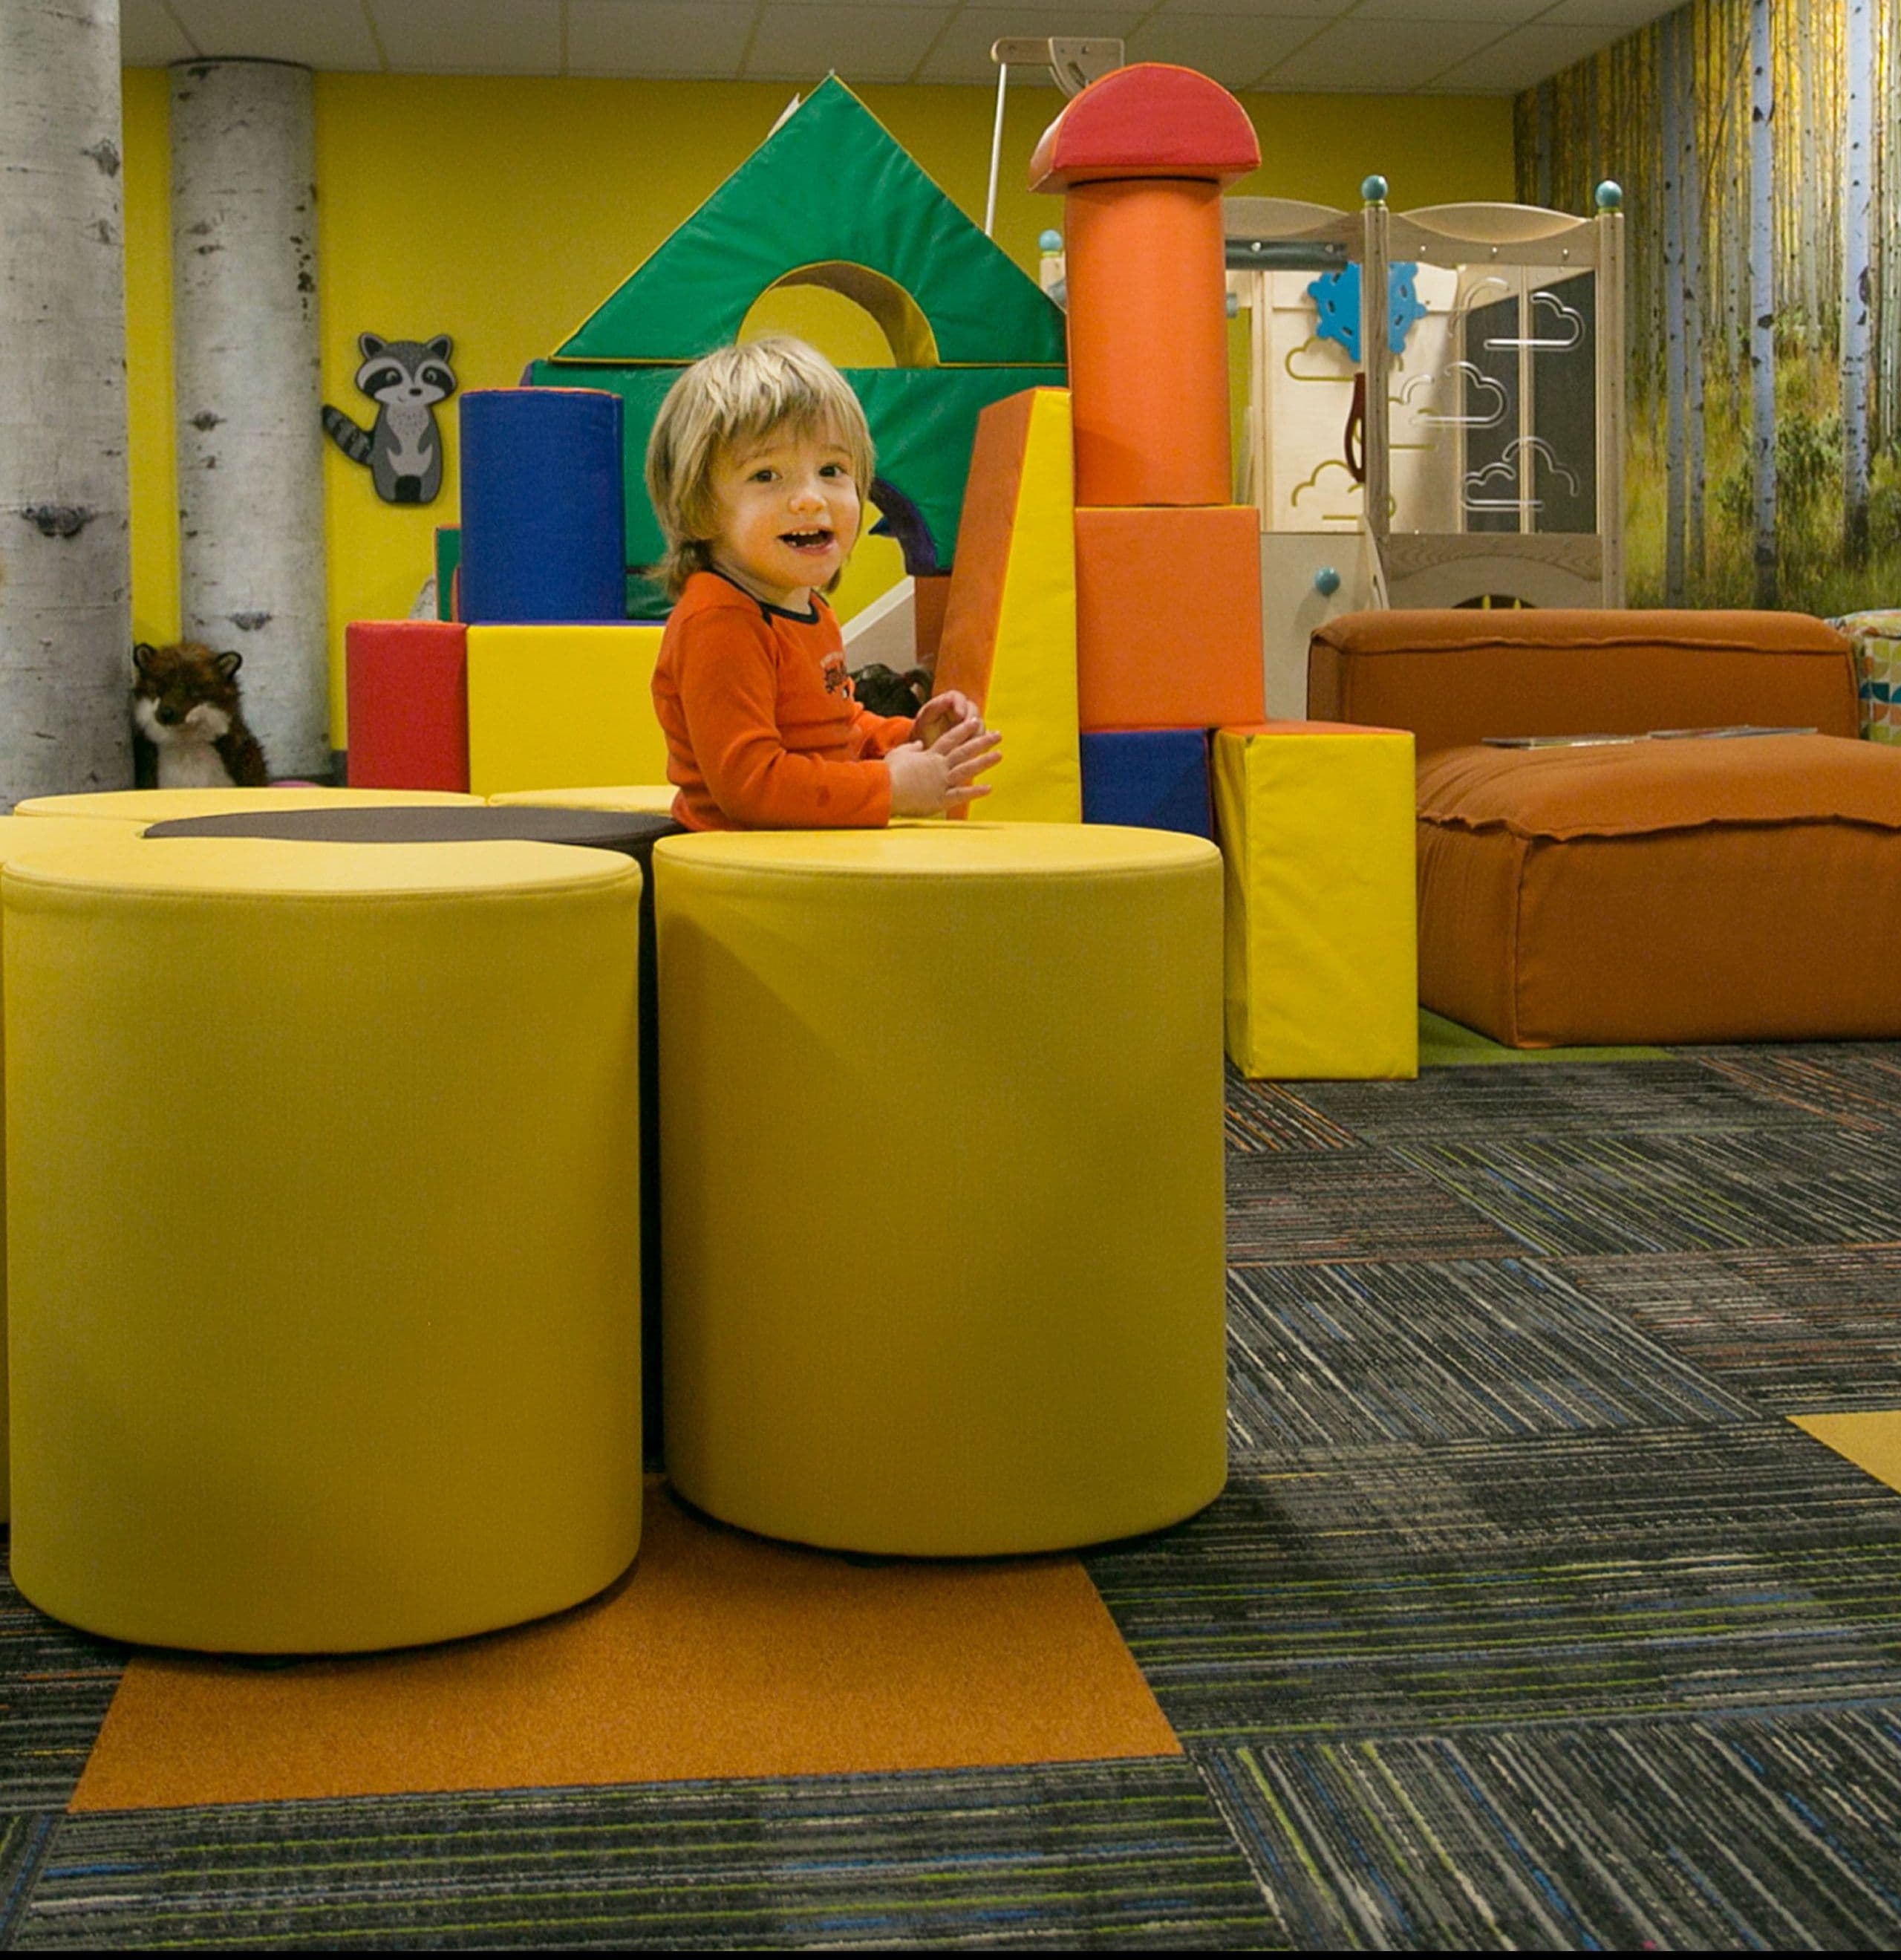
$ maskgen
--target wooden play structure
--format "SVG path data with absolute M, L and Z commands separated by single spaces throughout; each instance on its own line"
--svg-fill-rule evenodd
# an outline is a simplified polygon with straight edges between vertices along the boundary
M 1390 212 L 1384 180 L 1370 177 L 1358 212 L 1283 199 L 1230 198 L 1222 205 L 1228 290 L 1248 327 L 1248 395 L 1241 408 L 1235 496 L 1259 511 L 1266 687 L 1271 712 L 1303 712 L 1311 632 L 1334 614 L 1372 608 L 1492 603 L 1611 606 L 1623 605 L 1622 464 L 1624 412 L 1621 193 L 1606 183 L 1590 218 L 1512 204 L 1470 203 Z

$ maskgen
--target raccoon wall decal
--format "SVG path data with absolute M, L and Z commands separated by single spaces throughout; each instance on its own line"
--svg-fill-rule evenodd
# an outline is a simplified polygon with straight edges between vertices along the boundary
M 428 504 L 434 499 L 442 485 L 442 453 L 434 407 L 456 392 L 456 379 L 449 362 L 453 342 L 447 335 L 423 342 L 385 339 L 366 332 L 358 337 L 363 361 L 355 375 L 355 386 L 378 405 L 374 425 L 367 431 L 327 402 L 322 409 L 323 428 L 349 459 L 368 466 L 377 496 L 393 504 Z

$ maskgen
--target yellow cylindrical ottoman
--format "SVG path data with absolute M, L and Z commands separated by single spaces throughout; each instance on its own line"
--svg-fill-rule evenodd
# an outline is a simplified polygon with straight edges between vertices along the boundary
M 565 808 L 634 813 L 669 814 L 679 791 L 670 784 L 615 785 L 590 788 L 500 792 L 488 797 L 491 805 Z
M 98 1634 L 173 1647 L 252 1651 L 342 1651 L 447 1639 L 543 1615 L 587 1598 L 624 1571 L 637 1550 L 640 1510 L 636 964 L 640 873 L 618 854 L 526 842 L 366 845 L 183 838 L 130 840 L 27 854 L 4 874 L 13 1385 L 14 1580 L 37 1605 Z
M 97 842 L 101 834 L 100 826 L 93 819 L 81 822 L 43 818 L 29 820 L 10 815 L 0 816 L 0 867 L 26 851 L 39 851 L 79 841 Z M 5 1360 L 7 1316 L 5 1274 L 4 1180 L 0 1179 L 0 1524 L 7 1522 L 10 1511 L 9 1481 L 7 1467 L 9 1446 L 9 1404 Z M 137 825 L 126 821 L 118 826 L 126 836 L 137 835 Z M 4 1131 L 0 1129 L 0 1164 L 4 1164 Z
M 685 1497 L 720 1519 L 777 1537 L 875 1554 L 987 1555 L 1072 1547 L 1164 1526 L 1209 1503 L 1225 1479 L 1221 863 L 1212 845 L 1185 836 L 1099 826 L 965 823 L 865 832 L 701 835 L 661 841 L 654 854 L 660 962 L 666 1457 Z
M 343 808 L 393 804 L 482 804 L 483 798 L 456 792 L 356 789 L 288 784 L 259 788 L 141 789 L 49 795 L 23 800 L 14 813 L 28 817 L 112 818 L 140 823 L 270 810 Z

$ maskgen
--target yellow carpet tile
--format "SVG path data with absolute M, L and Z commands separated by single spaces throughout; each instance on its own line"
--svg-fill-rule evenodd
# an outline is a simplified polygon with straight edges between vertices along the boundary
M 1870 1412 L 1840 1412 L 1793 1416 L 1790 1419 L 1796 1425 L 1874 1477 L 1901 1491 L 1901 1411 Z

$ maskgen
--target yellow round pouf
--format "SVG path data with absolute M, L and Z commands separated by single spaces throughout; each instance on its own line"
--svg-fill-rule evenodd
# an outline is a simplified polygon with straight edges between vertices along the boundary
M 6 814 L 0 816 L 0 866 L 24 852 L 75 842 L 97 842 L 101 829 L 94 819 L 78 822 L 42 818 L 30 820 Z M 10 1510 L 8 1462 L 9 1447 L 9 1401 L 5 1364 L 7 1315 L 5 1308 L 4 1208 L 4 1179 L 0 1178 L 0 1524 L 7 1522 Z M 136 835 L 138 826 L 128 821 L 119 826 L 126 835 Z M 4 1166 L 4 1131 L 0 1129 L 0 1167 Z
M 101 1634 L 172 1647 L 246 1651 L 348 1651 L 445 1639 L 513 1623 L 577 1603 L 615 1580 L 637 1552 L 641 1512 L 636 970 L 640 873 L 619 854 L 524 842 L 361 845 L 224 838 L 110 841 L 26 854 L 4 873 L 15 1582 L 44 1611 Z
M 679 792 L 672 784 L 625 784 L 621 785 L 495 793 L 488 799 L 491 805 L 558 808 L 663 815 L 670 813 Z
M 109 818 L 146 823 L 266 810 L 333 808 L 383 805 L 482 804 L 482 797 L 458 792 L 341 788 L 322 786 L 288 784 L 261 788 L 139 789 L 48 795 L 24 799 L 15 806 L 14 814 L 30 817 Z
M 683 1496 L 717 1517 L 776 1537 L 876 1554 L 987 1555 L 1068 1548 L 1160 1527 L 1205 1506 L 1225 1480 L 1221 863 L 1211 845 L 1168 833 L 1082 826 L 965 823 L 879 831 L 701 835 L 661 841 L 654 851 L 660 992 L 664 1424 L 667 1472 Z

